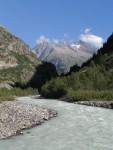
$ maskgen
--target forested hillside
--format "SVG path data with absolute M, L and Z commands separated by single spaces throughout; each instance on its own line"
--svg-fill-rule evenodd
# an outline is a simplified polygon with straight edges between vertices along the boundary
M 76 70 L 69 75 L 67 76 L 58 77 L 46 83 L 42 88 L 42 92 L 43 96 L 51 98 L 59 98 L 63 96 L 67 97 L 69 99 L 76 100 L 74 101 L 81 100 L 87 100 L 91 99 L 98 100 L 112 100 L 113 98 L 113 53 L 113 33 L 108 39 L 106 43 L 104 43 L 103 47 L 99 49 L 98 53 L 95 55 L 89 60 L 83 64 L 81 68 Z

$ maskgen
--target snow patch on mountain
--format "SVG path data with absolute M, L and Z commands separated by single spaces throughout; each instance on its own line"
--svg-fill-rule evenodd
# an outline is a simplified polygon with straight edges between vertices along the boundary
M 80 44 L 76 44 L 72 43 L 70 46 L 73 48 L 75 48 L 76 46 L 77 49 L 81 47 L 81 45 Z

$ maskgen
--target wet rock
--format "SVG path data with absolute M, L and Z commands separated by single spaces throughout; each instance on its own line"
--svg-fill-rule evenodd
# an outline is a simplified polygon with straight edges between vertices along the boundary
M 29 132 L 25 132 L 28 134 L 32 133 L 28 131 Z

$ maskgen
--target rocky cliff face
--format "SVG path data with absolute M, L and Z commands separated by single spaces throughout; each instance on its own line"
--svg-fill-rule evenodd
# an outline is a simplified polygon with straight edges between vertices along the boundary
M 56 44 L 54 43 L 50 43 L 44 42 L 38 45 L 33 49 L 37 55 L 37 56 L 40 60 L 47 61 L 53 63 L 56 67 L 58 72 L 68 72 L 71 66 L 75 65 L 77 63 L 79 65 L 80 65 L 92 56 L 95 51 L 96 53 L 96 49 L 91 47 L 90 46 L 86 44 L 81 41 L 77 42 L 79 43 L 60 43 Z
M 6 83 L 4 84 L 11 82 L 13 83 L 18 82 L 24 83 L 28 81 L 32 76 L 34 74 L 35 68 L 37 65 L 41 63 L 37 58 L 35 54 L 31 51 L 30 47 L 26 44 L 20 39 L 5 29 L 4 27 L 0 26 L 0 83 Z

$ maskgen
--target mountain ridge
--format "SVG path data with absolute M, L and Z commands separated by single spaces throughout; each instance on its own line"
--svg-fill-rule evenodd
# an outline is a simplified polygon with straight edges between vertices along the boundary
M 85 62 L 88 59 L 94 54 L 92 53 L 96 53 L 97 49 L 90 46 L 81 41 L 78 42 L 74 43 L 61 42 L 56 44 L 57 43 L 51 42 L 52 43 L 46 42 L 40 43 L 40 44 L 33 48 L 33 50 L 37 55 L 37 56 L 40 60 L 49 62 L 53 63 L 56 67 L 58 72 L 62 72 L 62 71 L 66 73 L 67 72 L 69 72 L 71 66 L 78 64 L 80 67 L 84 61 Z
M 41 61 L 38 60 L 36 56 L 32 51 L 30 47 L 22 40 L 13 34 L 2 26 L 0 26 L 0 82 L 2 86 L 11 83 L 15 84 L 13 83 L 17 82 L 24 83 L 28 81 L 31 78 L 35 71 L 35 69 L 37 66 L 37 65 L 41 64 Z
M 95 53 L 92 58 L 85 62 L 81 67 L 75 66 L 72 69 L 72 73 L 71 71 L 69 75 L 63 75 L 56 78 L 55 79 L 48 82 L 42 87 L 42 95 L 46 97 L 47 98 L 60 98 L 65 96 L 64 100 L 72 102 L 81 101 L 88 101 L 86 100 L 93 101 L 112 101 L 113 99 L 113 33 L 108 39 L 106 43 L 103 44 L 103 48 L 102 46 L 98 51 L 96 55 Z M 77 69 L 77 70 L 74 69 L 78 68 Z

